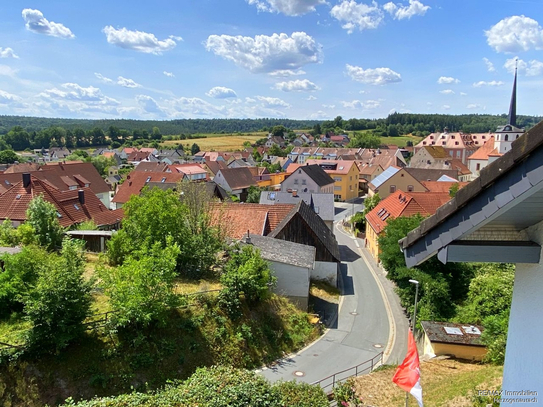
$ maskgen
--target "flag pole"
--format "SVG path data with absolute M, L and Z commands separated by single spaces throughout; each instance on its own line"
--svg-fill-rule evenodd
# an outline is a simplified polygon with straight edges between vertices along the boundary
M 418 293 L 419 283 L 417 280 L 411 279 L 408 281 L 413 284 L 415 284 L 416 288 L 415 299 L 413 317 L 412 322 L 413 336 L 416 328 L 416 317 L 417 309 Z M 409 401 L 409 392 L 406 392 L 405 402 L 405 406 L 408 407 Z

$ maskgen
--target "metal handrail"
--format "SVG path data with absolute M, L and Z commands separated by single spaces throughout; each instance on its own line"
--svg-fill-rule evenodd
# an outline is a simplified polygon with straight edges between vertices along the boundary
M 313 385 L 319 385 L 322 389 L 328 393 L 327 388 L 331 386 L 332 388 L 329 392 L 331 393 L 336 385 L 336 383 L 340 383 L 351 377 L 356 377 L 360 374 L 362 374 L 369 370 L 370 373 L 379 363 L 382 363 L 383 357 L 383 351 L 378 354 L 370 359 L 365 361 L 360 364 L 341 371 L 337 372 L 318 381 L 311 383 Z M 354 374 L 350 374 L 343 377 L 341 375 L 347 372 L 353 371 L 354 369 Z M 363 369 L 359 369 L 363 366 L 369 364 L 371 365 Z M 327 381 L 330 381 L 330 383 L 324 385 L 322 384 Z

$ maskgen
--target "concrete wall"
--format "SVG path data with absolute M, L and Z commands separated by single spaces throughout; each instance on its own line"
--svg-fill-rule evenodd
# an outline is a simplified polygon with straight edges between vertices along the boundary
M 310 275 L 312 279 L 320 280 L 324 280 L 337 288 L 338 263 L 332 262 L 328 262 L 316 261 L 315 266 Z
M 486 354 L 486 348 L 478 346 L 472 346 L 452 344 L 436 343 L 432 343 L 433 352 L 436 356 L 445 355 L 452 355 L 456 358 L 464 359 L 468 360 L 481 361 Z
M 305 311 L 307 311 L 308 300 L 310 280 L 310 269 L 278 262 L 270 261 L 270 268 L 274 276 L 277 276 L 277 284 L 274 290 L 276 294 L 284 296 L 288 298 L 299 307 Z
M 543 324 L 541 324 L 541 318 L 543 306 L 543 254 L 539 264 L 517 264 L 516 269 L 508 332 L 502 389 L 509 391 L 523 390 L 538 391 L 538 398 L 540 401 L 543 394 L 542 368 L 543 364 L 543 350 L 538 344 L 543 335 Z M 539 244 L 543 245 L 543 222 L 528 228 L 528 234 L 529 238 Z

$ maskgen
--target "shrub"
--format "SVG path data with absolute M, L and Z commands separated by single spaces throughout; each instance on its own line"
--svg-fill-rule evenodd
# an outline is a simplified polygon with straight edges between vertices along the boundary
M 163 323 L 167 312 L 175 303 L 176 298 L 173 292 L 173 285 L 176 274 L 176 259 L 179 253 L 179 247 L 171 242 L 169 237 L 167 247 L 162 250 L 160 242 L 155 243 L 150 251 L 139 255 L 137 259 L 129 256 L 123 265 L 115 268 L 108 268 L 102 267 L 98 272 L 103 282 L 106 293 L 110 296 L 110 300 L 113 310 L 117 311 L 113 319 L 115 326 L 126 327 L 132 325 L 141 325 L 146 326 L 153 322 Z
M 63 230 L 58 220 L 58 217 L 56 209 L 54 205 L 44 200 L 42 196 L 39 195 L 30 201 L 26 214 L 28 223 L 32 226 L 35 231 L 37 243 L 49 250 L 53 250 L 61 245 L 63 236 Z
M 90 313 L 91 298 L 90 293 L 92 283 L 83 281 L 84 261 L 81 243 L 74 240 L 65 239 L 62 245 L 61 256 L 41 269 L 35 288 L 30 293 L 24 308 L 27 318 L 33 325 L 27 336 L 27 341 L 30 348 L 34 350 L 57 353 L 84 332 L 83 322 Z
M 291 381 L 287 382 L 282 382 L 280 381 L 273 386 L 278 395 L 278 401 L 280 406 L 312 407 L 329 407 L 329 402 L 327 396 L 320 386 L 311 385 L 307 383 Z

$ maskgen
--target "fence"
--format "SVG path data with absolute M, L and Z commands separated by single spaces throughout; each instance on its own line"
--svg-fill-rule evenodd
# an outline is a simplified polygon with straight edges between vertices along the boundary
M 318 385 L 327 393 L 332 393 L 334 388 L 336 384 L 344 381 L 351 377 L 355 377 L 366 373 L 370 373 L 376 367 L 382 364 L 383 358 L 383 352 L 380 353 L 373 357 L 373 358 L 361 363 L 361 364 L 355 366 L 336 373 L 318 381 L 311 383 L 313 385 Z

